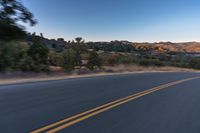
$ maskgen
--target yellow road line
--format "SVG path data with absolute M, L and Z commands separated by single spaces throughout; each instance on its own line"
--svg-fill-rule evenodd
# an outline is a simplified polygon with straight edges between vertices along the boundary
M 149 91 L 151 90 L 146 90 L 142 92 L 141 92 L 128 96 L 124 98 L 122 98 L 118 100 L 111 102 L 95 108 L 84 112 L 70 117 L 55 123 L 44 127 L 37 130 L 30 132 L 33 133 L 37 133 L 47 130 L 51 128 L 59 125 L 66 122 L 76 118 L 87 114 L 100 109 L 111 105 L 121 101 L 124 100 L 125 100 L 134 96 L 144 93 L 148 91 Z M 151 89 L 156 89 L 157 87 L 153 88 Z
M 113 108 L 128 102 L 141 97 L 149 94 L 162 89 L 178 84 L 195 79 L 200 78 L 200 77 L 193 77 L 195 78 L 190 78 L 173 82 L 156 87 L 131 95 L 109 103 L 84 112 L 70 117 L 55 123 L 44 127 L 37 130 L 30 132 L 33 133 L 38 133 L 49 130 L 50 129 L 52 128 L 55 128 L 47 132 L 48 133 L 54 133 L 59 131 L 70 126 L 86 119 L 98 114 L 106 111 Z M 57 125 L 58 127 L 56 127 Z M 73 121 L 70 121 L 71 120 Z M 69 121 L 71 122 L 68 122 Z M 66 123 L 67 122 L 69 123 Z M 62 124 L 64 125 L 61 125 Z M 59 126 L 60 125 L 62 126 Z
M 84 120 L 93 116 L 101 113 L 113 108 L 128 102 L 140 97 L 148 94 L 152 92 L 147 92 L 145 93 L 140 95 L 126 100 L 115 104 L 102 109 L 87 115 L 82 117 L 70 122 L 65 124 L 61 126 L 51 130 L 46 133 L 54 133 L 59 131 L 72 125 Z
M 103 108 L 111 105 L 121 101 L 124 100 L 128 99 L 129 98 L 140 94 L 140 93 L 144 93 L 145 92 L 141 92 L 136 94 L 134 94 L 130 96 L 123 98 L 120 99 L 109 103 L 103 105 L 90 110 L 84 112 L 70 117 L 62 120 L 53 124 L 46 126 L 37 130 L 30 132 L 33 133 L 37 133 L 47 130 L 51 128 L 59 125 L 66 122 L 74 119 L 87 114 Z

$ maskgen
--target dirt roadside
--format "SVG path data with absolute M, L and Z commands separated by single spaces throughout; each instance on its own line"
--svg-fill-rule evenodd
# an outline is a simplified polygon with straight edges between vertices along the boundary
M 80 74 L 75 73 L 71 74 L 64 74 L 66 73 L 51 75 L 40 75 L 40 74 L 27 76 L 5 76 L 0 75 L 0 85 L 8 84 L 25 83 L 29 82 L 48 81 L 58 80 L 67 79 L 79 78 L 90 77 L 103 76 L 127 74 L 142 73 L 155 72 L 153 73 L 166 72 L 192 72 L 199 73 L 200 71 L 195 70 L 191 69 L 180 68 L 172 67 L 147 67 L 129 66 L 116 66 L 114 67 L 105 67 L 105 72 L 92 73 L 86 74 L 88 73 Z

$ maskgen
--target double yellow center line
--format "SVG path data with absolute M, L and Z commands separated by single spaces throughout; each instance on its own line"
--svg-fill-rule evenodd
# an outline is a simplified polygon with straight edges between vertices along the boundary
M 84 112 L 70 117 L 57 122 L 41 128 L 33 131 L 30 133 L 39 133 L 43 132 L 50 133 L 55 133 L 64 129 L 72 125 L 84 120 L 101 113 L 116 107 L 128 102 L 129 102 L 133 100 L 149 94 L 166 88 L 172 86 L 185 82 L 196 79 L 200 78 L 200 77 L 192 77 L 194 78 L 189 78 L 177 81 L 176 81 L 166 84 L 156 87 L 140 92 L 123 98 L 119 99 L 109 103 L 103 105 L 89 110 Z

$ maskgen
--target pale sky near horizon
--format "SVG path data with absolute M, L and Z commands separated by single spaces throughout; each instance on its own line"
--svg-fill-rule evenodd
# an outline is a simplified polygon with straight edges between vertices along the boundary
M 39 33 L 43 33 L 45 37 L 54 38 L 62 37 L 69 40 L 79 36 L 83 37 L 87 41 L 101 41 L 122 40 L 126 40 L 136 42 L 147 42 L 170 41 L 175 42 L 196 41 L 200 41 L 200 0 L 22 0 L 23 4 L 32 12 L 39 23 L 34 27 L 28 27 L 27 31 Z

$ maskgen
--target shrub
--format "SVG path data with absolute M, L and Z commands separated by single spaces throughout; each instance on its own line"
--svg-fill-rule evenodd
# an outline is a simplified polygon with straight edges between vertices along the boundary
M 62 53 L 63 59 L 63 67 L 66 71 L 70 71 L 73 70 L 76 64 L 76 52 L 72 49 L 68 49 L 66 50 Z
M 27 51 L 29 47 L 27 44 L 16 42 L 0 42 L 0 71 L 18 70 L 21 70 L 21 68 L 24 64 L 27 57 Z
M 41 40 L 35 40 L 33 44 L 32 44 L 27 52 L 29 57 L 26 62 L 30 64 L 27 65 L 28 70 L 36 72 L 44 71 L 48 71 L 49 70 L 48 65 L 48 59 L 49 49 L 44 45 L 39 41 Z
M 157 59 L 142 59 L 139 61 L 139 65 L 146 66 L 164 66 L 165 64 L 159 60 Z
M 90 70 L 94 70 L 95 67 L 100 67 L 102 63 L 101 60 L 98 55 L 95 51 L 94 51 L 90 53 L 88 60 L 87 66 Z
M 192 68 L 196 69 L 200 69 L 200 58 L 194 58 L 190 60 L 189 63 L 189 67 Z

